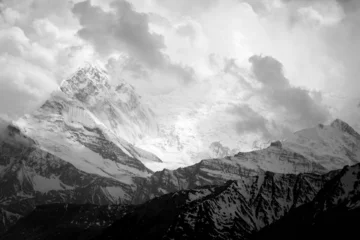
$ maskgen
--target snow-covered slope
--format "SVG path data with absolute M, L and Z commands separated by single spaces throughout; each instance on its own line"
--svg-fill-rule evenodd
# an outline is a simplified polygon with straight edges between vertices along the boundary
M 18 219 L 33 210 L 36 205 L 49 203 L 60 202 L 84 204 L 84 203 L 105 204 L 112 204 L 126 202 L 130 202 L 134 191 L 135 185 L 120 181 L 115 177 L 107 177 L 96 174 L 88 173 L 77 168 L 72 164 L 42 149 L 34 140 L 23 134 L 15 126 L 9 126 L 6 132 L 2 132 L 7 135 L 0 143 L 0 200 L 1 216 L 0 229 L 4 231 Z
M 19 119 L 14 123 L 22 132 L 36 141 L 41 148 L 69 162 L 83 171 L 117 179 L 124 182 L 129 182 L 128 176 L 139 176 L 146 177 L 152 172 L 143 165 L 151 162 L 162 162 L 155 155 L 135 147 L 127 141 L 137 137 L 141 137 L 141 133 L 145 133 L 149 130 L 156 129 L 156 125 L 149 109 L 143 106 L 130 85 L 122 84 L 115 89 L 109 85 L 106 72 L 94 66 L 89 65 L 80 69 L 70 78 L 62 82 L 61 91 L 54 92 L 51 97 L 36 111 Z
M 320 124 L 316 127 L 302 130 L 293 134 L 293 136 L 283 142 L 283 147 L 304 156 L 310 160 L 320 164 L 328 170 L 339 169 L 346 165 L 351 165 L 360 162 L 360 135 L 349 125 L 339 119 L 335 119 L 330 125 L 324 125 Z
M 60 92 L 53 94 L 51 98 L 39 109 L 30 115 L 26 115 L 14 123 L 22 132 L 36 141 L 40 148 L 72 164 L 79 169 L 89 173 L 96 174 L 107 177 L 112 177 L 120 181 L 126 182 L 129 175 L 146 177 L 152 172 L 145 167 L 143 163 L 131 153 L 137 151 L 129 143 L 118 137 L 110 130 L 103 125 L 85 108 L 78 102 L 69 98 Z
M 38 109 L 32 113 L 24 116 L 7 126 L 2 124 L 0 135 L 0 208 L 2 208 L 3 224 L 8 225 L 16 216 L 25 214 L 33 209 L 36 204 L 59 202 L 69 202 L 105 204 L 123 202 L 131 202 L 133 194 L 137 187 L 137 178 L 146 178 L 153 172 L 144 165 L 162 161 L 157 156 L 134 146 L 123 138 L 141 137 L 141 133 L 156 128 L 151 112 L 146 106 L 142 104 L 131 86 L 124 84 L 114 88 L 109 85 L 106 73 L 96 67 L 89 65 L 78 70 L 73 76 L 62 83 L 61 90 L 54 92 L 48 100 Z

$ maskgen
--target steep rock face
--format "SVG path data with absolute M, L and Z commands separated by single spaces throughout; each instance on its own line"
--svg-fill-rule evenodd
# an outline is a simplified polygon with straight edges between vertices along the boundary
M 319 192 L 312 202 L 292 210 L 283 218 L 252 236 L 251 239 L 289 239 L 289 235 L 293 239 L 350 239 L 358 235 L 358 220 L 360 216 L 360 200 L 359 196 L 360 190 L 360 165 L 358 164 L 351 167 L 346 167 L 337 175 L 325 184 L 324 188 Z
M 207 186 L 189 190 L 185 190 L 155 198 L 146 203 L 136 207 L 133 211 L 117 221 L 102 234 L 98 239 L 117 239 L 121 238 L 130 239 L 240 239 L 249 237 L 251 233 L 260 229 L 285 215 L 289 210 L 311 201 L 328 180 L 332 178 L 337 172 L 333 172 L 324 175 L 310 174 L 301 174 L 297 175 L 287 174 L 277 174 L 269 172 L 263 172 L 257 176 L 251 177 L 245 177 L 237 181 L 228 181 L 224 186 Z
M 2 208 L 0 210 L 0 217 L 1 221 L 0 228 L 0 235 L 8 230 L 8 226 L 14 225 L 22 216 L 22 215 L 10 212 Z
M 68 79 L 63 81 L 60 88 L 66 95 L 76 99 L 87 107 L 104 125 L 112 130 L 116 135 L 120 136 L 125 140 L 132 143 L 148 135 L 157 134 L 158 128 L 154 114 L 151 109 L 141 102 L 140 97 L 136 93 L 134 88 L 126 82 L 121 83 L 115 87 L 111 86 L 108 81 L 108 77 L 106 71 L 96 66 L 88 65 L 76 72 L 73 76 Z
M 1 238 L 4 239 L 32 239 L 36 236 L 37 240 L 56 239 L 89 239 L 101 233 L 103 229 L 111 225 L 115 220 L 120 218 L 128 212 L 133 207 L 125 205 L 115 205 L 101 206 L 88 204 L 86 205 L 62 204 L 50 204 L 46 205 L 37 206 L 35 210 L 25 218 L 22 219 Z
M 160 172 L 156 172 L 148 179 L 141 180 L 135 200 L 136 204 L 157 196 L 161 196 L 162 194 L 195 187 L 199 186 L 224 184 L 228 180 L 236 180 L 257 175 L 266 170 L 278 173 L 302 173 L 306 172 L 325 173 L 326 169 L 320 165 L 308 160 L 308 159 L 298 153 L 286 150 L 277 146 L 272 146 L 266 149 L 245 153 L 238 153 L 232 157 L 228 157 L 221 159 L 213 159 L 203 160 L 192 166 L 181 168 L 171 171 L 166 169 Z
M 209 185 L 221 185 L 230 180 L 235 180 L 248 177 L 255 176 L 261 171 L 257 169 L 255 170 L 242 167 L 228 159 L 215 159 L 203 160 L 196 164 L 188 167 L 171 170 L 165 169 L 162 171 L 156 172 L 150 177 L 146 179 L 139 179 L 138 184 L 138 190 L 134 198 L 134 203 L 141 203 L 150 199 L 160 196 L 164 194 L 186 189 L 191 189 L 197 187 Z

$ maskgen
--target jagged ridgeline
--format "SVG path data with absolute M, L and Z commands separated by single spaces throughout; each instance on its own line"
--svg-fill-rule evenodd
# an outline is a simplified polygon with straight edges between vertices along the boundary
M 175 239 L 264 239 L 272 238 L 287 239 L 291 236 L 295 239 L 317 239 L 325 236 L 330 239 L 337 239 L 342 236 L 351 236 L 347 232 L 356 233 L 356 220 L 360 215 L 359 183 L 360 169 L 360 164 L 320 175 L 312 173 L 304 174 L 277 174 L 269 172 L 265 172 L 257 176 L 235 181 L 229 181 L 220 186 L 205 186 L 190 190 L 184 190 L 164 195 L 137 206 L 114 206 L 104 207 L 83 205 L 79 206 L 72 206 L 65 204 L 40 206 L 11 229 L 4 235 L 2 239 L 23 239 L 34 237 L 38 239 Z
M 230 151 L 214 143 L 214 154 L 220 158 L 205 159 L 193 165 L 173 170 L 166 169 L 154 173 L 149 166 L 162 161 L 156 155 L 134 146 L 131 142 L 157 132 L 156 118 L 149 106 L 141 102 L 133 87 L 124 82 L 117 86 L 109 85 L 107 73 L 98 67 L 87 65 L 62 82 L 60 90 L 55 92 L 41 107 L 32 113 L 24 116 L 7 126 L 0 143 L 0 186 L 1 232 L 5 232 L 23 216 L 33 216 L 18 223 L 25 229 L 19 239 L 32 232 L 47 239 L 56 237 L 59 232 L 42 235 L 44 229 L 61 226 L 75 228 L 81 232 L 86 228 L 91 232 L 94 227 L 99 235 L 105 227 L 110 227 L 104 233 L 111 237 L 117 227 L 110 226 L 113 222 L 124 235 L 136 232 L 135 236 L 143 232 L 158 238 L 164 236 L 170 238 L 186 237 L 206 232 L 207 237 L 219 236 L 225 239 L 234 236 L 243 238 L 280 218 L 290 210 L 311 201 L 328 180 L 337 174 L 337 169 L 360 162 L 360 135 L 342 120 L 336 120 L 329 125 L 322 125 L 299 131 L 284 141 L 271 143 L 268 148 L 250 152 L 240 152 L 230 157 L 221 157 Z M 47 220 L 47 214 L 52 215 L 55 210 L 67 215 L 68 222 Z M 44 215 L 44 221 L 37 222 L 42 226 L 35 230 L 27 225 L 30 220 Z M 106 207 L 99 206 L 119 204 L 120 215 L 107 213 Z M 98 213 L 106 223 L 98 225 L 91 209 Z M 85 208 L 73 204 L 86 204 L 86 216 L 92 216 L 91 221 L 81 217 Z M 71 208 L 64 207 L 61 203 L 70 204 Z M 135 220 L 137 228 L 129 226 Z M 125 218 L 117 219 L 122 213 Z M 11 234 L 21 231 L 11 230 Z M 48 207 L 44 204 L 56 204 Z M 163 217 L 168 222 L 161 222 Z M 14 238 L 18 235 L 7 235 Z M 158 231 L 161 236 L 154 233 Z

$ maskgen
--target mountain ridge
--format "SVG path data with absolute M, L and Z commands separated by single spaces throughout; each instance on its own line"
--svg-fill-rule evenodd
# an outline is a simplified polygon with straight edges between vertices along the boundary
M 209 239 L 241 239 L 250 237 L 252 233 L 275 221 L 294 209 L 313 200 L 323 186 L 342 171 L 338 170 L 322 175 L 308 173 L 302 174 L 277 174 L 269 172 L 264 172 L 260 175 L 235 181 L 230 180 L 223 185 L 218 186 L 210 185 L 163 195 L 155 198 L 143 204 L 132 207 L 118 219 L 112 218 L 107 219 L 106 227 L 100 233 L 93 229 L 93 235 L 98 239 L 116 239 L 120 238 L 133 239 L 198 239 L 202 237 Z M 67 220 L 53 221 L 46 217 L 39 220 L 39 226 L 49 223 L 47 232 L 35 227 L 31 220 L 39 214 L 53 216 L 59 207 L 62 213 L 67 204 L 62 204 L 54 210 L 52 206 L 40 206 L 27 217 L 22 220 L 6 234 L 4 239 L 22 239 L 25 234 L 34 234 L 41 239 L 53 238 L 58 239 L 69 235 L 66 227 L 74 226 Z M 83 223 L 93 224 L 93 217 L 86 217 L 81 222 Z M 77 232 L 87 228 L 87 224 L 85 226 L 77 225 Z
M 155 173 L 147 166 L 162 162 L 156 155 L 136 147 L 130 142 L 134 139 L 143 137 L 137 133 L 148 134 L 153 130 L 157 131 L 155 120 L 152 116 L 152 110 L 142 103 L 134 88 L 124 82 L 116 87 L 109 85 L 107 72 L 91 65 L 79 69 L 73 76 L 61 83 L 62 90 L 56 91 L 39 109 L 15 121 L 5 128 L 5 134 L 0 143 L 0 177 L 2 188 L 7 190 L 6 194 L 0 195 L 0 207 L 3 219 L 0 225 L 4 231 L 18 218 L 30 212 L 36 205 L 59 202 L 83 204 L 88 203 L 104 205 L 120 203 L 127 204 L 139 204 L 174 192 L 202 187 L 207 185 L 214 186 L 224 185 L 229 181 L 243 181 L 261 177 L 267 172 L 278 174 L 302 174 L 309 172 L 320 174 L 354 163 L 360 162 L 360 136 L 348 125 L 340 120 L 335 120 L 331 125 L 321 125 L 294 133 L 292 137 L 284 141 L 273 142 L 265 149 L 248 152 L 240 152 L 232 156 L 203 160 L 193 165 L 173 170 L 164 169 Z M 215 154 L 223 155 L 230 150 L 216 142 L 213 146 Z

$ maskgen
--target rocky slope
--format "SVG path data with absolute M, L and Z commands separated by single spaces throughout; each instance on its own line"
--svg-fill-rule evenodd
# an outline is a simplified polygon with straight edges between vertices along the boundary
M 250 152 L 242 152 L 238 153 L 233 156 L 217 159 L 209 159 L 203 160 L 196 164 L 191 166 L 174 170 L 169 170 L 165 169 L 154 173 L 150 178 L 142 180 L 135 198 L 135 203 L 140 203 L 165 193 L 207 185 L 222 184 L 229 180 L 236 180 L 246 177 L 258 175 L 262 171 L 270 171 L 276 173 L 292 173 L 296 174 L 306 172 L 323 173 L 349 165 L 360 162 L 360 135 L 347 124 L 340 120 L 336 120 L 327 126 L 321 125 L 314 128 L 307 129 L 297 132 L 290 138 L 284 141 L 279 141 L 271 143 L 269 147 L 264 149 Z
M 209 239 L 241 239 L 249 237 L 251 233 L 258 230 L 280 218 L 292 209 L 311 201 L 317 193 L 338 171 L 335 171 L 324 175 L 310 174 L 277 174 L 269 172 L 263 172 L 257 176 L 246 178 L 236 181 L 229 181 L 221 186 L 206 186 L 190 190 L 186 190 L 164 195 L 138 206 L 126 207 L 126 214 L 115 221 L 108 217 L 106 225 L 115 222 L 111 226 L 105 229 L 97 239 Z M 48 239 L 58 234 L 59 239 L 70 236 L 69 232 L 73 232 L 78 218 L 77 214 L 70 218 L 66 217 L 58 218 L 59 207 L 54 208 L 45 206 L 37 209 L 27 217 L 22 220 L 5 235 L 4 239 L 31 239 L 35 236 L 39 239 Z M 93 218 L 83 213 L 82 222 L 93 223 Z M 41 219 L 39 224 L 33 224 L 35 216 Z M 79 239 L 90 239 L 86 233 Z M 44 225 L 50 230 L 42 231 Z M 78 239 L 79 235 L 74 235 L 73 239 Z M 61 212 L 65 216 L 69 215 L 62 210 Z M 78 232 L 84 228 L 77 227 Z
M 323 186 L 336 172 L 323 175 L 311 174 L 288 175 L 263 172 L 257 176 L 234 181 L 229 181 L 223 186 L 210 186 L 197 189 L 181 191 L 156 198 L 136 208 L 133 212 L 126 215 L 121 219 L 115 222 L 112 226 L 105 230 L 101 238 L 106 239 L 117 239 L 121 237 L 128 239 L 144 239 L 148 238 L 157 239 L 242 239 L 248 237 L 253 232 L 269 224 L 283 216 L 291 209 L 311 201 L 316 194 Z
M 47 239 L 51 238 L 60 239 L 123 239 L 254 239 L 289 239 L 289 235 L 295 239 L 317 239 L 322 238 L 337 239 L 347 237 L 357 233 L 357 222 L 360 212 L 359 184 L 360 178 L 360 164 L 352 166 L 321 175 L 317 174 L 279 174 L 268 172 L 263 172 L 257 176 L 229 182 L 221 186 L 205 186 L 190 190 L 184 190 L 158 197 L 138 206 L 111 207 L 77 206 L 58 205 L 52 206 L 40 206 L 31 214 L 22 220 L 5 235 L 2 239 Z
M 352 239 L 358 235 L 358 220 L 360 216 L 360 165 L 358 164 L 351 167 L 345 167 L 339 174 L 326 184 L 322 190 L 316 196 L 313 201 L 289 212 L 285 217 L 255 234 L 251 239 L 289 239 L 289 235 L 293 239 Z

